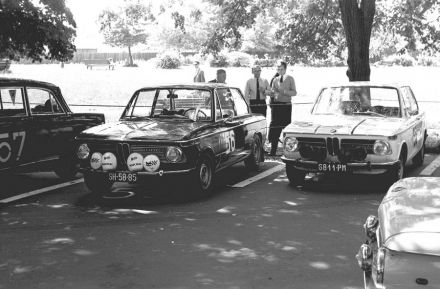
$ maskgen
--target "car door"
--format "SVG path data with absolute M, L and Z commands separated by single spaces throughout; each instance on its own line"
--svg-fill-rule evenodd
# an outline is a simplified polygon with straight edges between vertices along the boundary
M 32 161 L 35 157 L 29 149 L 32 139 L 28 137 L 30 128 L 29 125 L 29 118 L 24 93 L 24 88 L 19 86 L 12 86 L 8 87 L 0 87 L 0 170 L 12 167 L 22 163 Z
M 410 87 L 407 86 L 402 88 L 403 92 L 403 98 L 405 105 L 405 110 L 407 115 L 408 125 L 408 134 L 409 138 L 407 139 L 408 153 L 408 158 L 412 158 L 421 148 L 423 144 L 424 134 L 425 127 L 424 129 L 423 115 L 420 113 L 418 105 L 413 93 Z
M 30 136 L 35 140 L 32 147 L 32 151 L 40 159 L 55 158 L 64 147 L 63 139 L 64 135 L 71 133 L 73 134 L 73 128 L 68 123 L 69 116 L 66 115 L 59 102 L 55 96 L 54 92 L 47 88 L 37 87 L 26 87 L 26 92 L 29 103 L 31 118 L 31 129 Z

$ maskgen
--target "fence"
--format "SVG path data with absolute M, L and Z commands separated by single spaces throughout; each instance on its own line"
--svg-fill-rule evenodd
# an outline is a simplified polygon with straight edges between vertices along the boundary
M 116 62 L 123 62 L 127 60 L 129 56 L 128 57 L 128 52 L 107 53 L 99 52 L 93 52 L 81 51 L 75 53 L 72 62 L 75 63 L 82 63 L 86 59 L 105 59 L 112 58 Z M 140 60 L 146 61 L 156 57 L 156 56 L 161 53 L 157 52 L 132 52 L 132 56 L 135 61 Z M 188 51 L 179 53 L 184 57 L 196 54 L 198 52 Z

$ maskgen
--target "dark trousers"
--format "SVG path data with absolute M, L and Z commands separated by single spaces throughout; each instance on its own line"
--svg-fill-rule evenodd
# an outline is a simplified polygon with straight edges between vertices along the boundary
M 271 121 L 269 129 L 269 133 L 268 140 L 273 144 L 278 144 L 281 132 L 291 121 L 292 107 L 291 103 L 279 102 L 271 102 Z
M 265 117 L 266 115 L 266 110 L 267 106 L 265 100 L 259 99 L 261 100 L 251 99 L 250 100 L 250 108 L 252 113 L 263 114 Z

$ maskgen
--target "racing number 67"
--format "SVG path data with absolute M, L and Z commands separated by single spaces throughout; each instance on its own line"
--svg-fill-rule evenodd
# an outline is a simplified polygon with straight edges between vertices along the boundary
M 0 153 L 0 163 L 5 163 L 9 161 L 12 155 L 12 149 L 11 145 L 8 141 L 9 137 L 9 133 L 4 133 L 0 134 L 0 152 L 4 151 L 2 152 L 4 153 Z M 19 161 L 23 150 L 26 135 L 25 131 L 21 131 L 19 132 L 15 132 L 11 133 L 12 135 L 11 140 L 12 138 L 12 142 L 15 142 L 15 140 L 20 139 L 18 148 L 17 153 L 16 161 Z

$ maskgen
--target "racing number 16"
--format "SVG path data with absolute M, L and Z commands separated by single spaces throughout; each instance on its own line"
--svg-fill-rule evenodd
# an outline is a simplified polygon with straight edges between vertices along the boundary
M 12 149 L 11 145 L 8 141 L 9 137 L 9 133 L 3 133 L 1 134 L 0 135 L 0 163 L 5 163 L 9 161 L 12 155 Z M 15 142 L 18 138 L 19 140 L 19 145 L 16 158 L 16 161 L 19 161 L 22 153 L 26 135 L 25 131 L 22 131 L 18 132 L 13 132 L 12 135 L 12 142 Z

